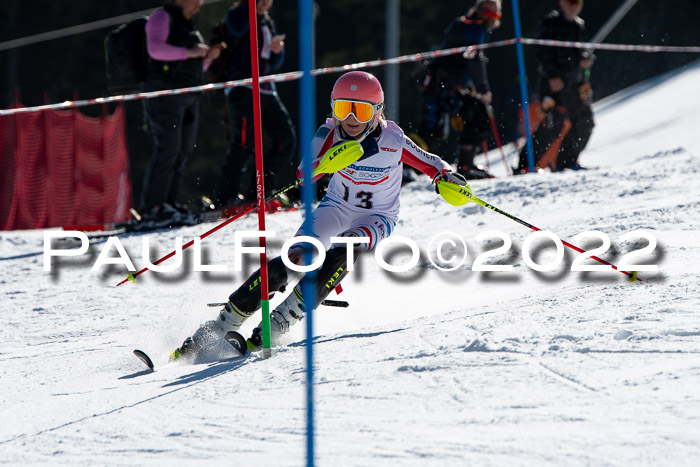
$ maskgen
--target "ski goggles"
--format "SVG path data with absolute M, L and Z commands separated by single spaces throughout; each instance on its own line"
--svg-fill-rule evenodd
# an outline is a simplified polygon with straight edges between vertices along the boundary
M 583 3 L 583 1 L 581 0 L 566 0 L 566 3 L 572 6 L 577 6 Z
M 493 19 L 500 20 L 502 17 L 502 13 L 499 11 L 495 11 L 484 9 L 482 12 L 483 17 L 489 19 Z
M 352 101 L 337 99 L 332 102 L 333 113 L 334 117 L 340 121 L 344 121 L 352 114 L 359 123 L 367 123 L 371 121 L 375 114 L 375 106 L 367 102 Z

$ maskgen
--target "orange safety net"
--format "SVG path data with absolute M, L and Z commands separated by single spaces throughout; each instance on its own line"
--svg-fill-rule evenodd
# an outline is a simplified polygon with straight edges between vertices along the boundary
M 113 114 L 95 118 L 85 116 L 75 109 L 65 110 L 51 110 L 0 117 L 0 230 L 32 229 L 76 225 L 85 225 L 128 220 L 131 203 L 131 183 L 129 173 L 129 158 L 126 143 L 124 108 L 120 105 Z

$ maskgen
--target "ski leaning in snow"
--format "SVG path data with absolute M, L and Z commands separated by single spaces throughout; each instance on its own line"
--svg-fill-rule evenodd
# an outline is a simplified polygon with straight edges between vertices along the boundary
M 224 336 L 224 340 L 226 340 L 240 356 L 245 356 L 248 350 L 254 351 L 259 350 L 252 342 L 250 339 L 246 340 L 242 335 L 235 331 L 231 331 Z M 132 353 L 152 371 L 155 371 L 155 366 L 153 361 L 147 353 L 138 349 L 134 349 Z M 185 358 L 192 357 L 189 355 L 183 355 L 179 348 L 169 353 L 169 361 L 176 361 Z
M 248 348 L 246 339 L 237 332 L 229 332 L 223 337 L 241 356 L 245 356 Z M 132 353 L 147 366 L 152 371 L 156 371 L 152 360 L 144 351 L 135 348 Z M 170 353 L 170 361 L 174 361 L 183 357 L 178 348 L 176 350 Z
M 254 332 L 250 339 L 246 339 L 239 333 L 235 331 L 229 331 L 224 336 L 224 340 L 230 344 L 234 350 L 238 353 L 241 358 L 252 352 L 257 352 L 261 350 L 262 341 L 260 336 Z M 152 371 L 156 371 L 153 361 L 147 353 L 139 349 L 134 349 L 133 354 Z M 177 361 L 183 359 L 189 359 L 196 358 L 196 353 L 185 355 L 179 348 L 169 353 L 169 362 Z
M 255 330 L 250 339 L 245 339 L 241 334 L 235 331 L 225 333 L 224 338 L 241 356 L 245 356 L 248 351 L 259 351 L 261 345 L 258 341 L 261 336 L 256 336 Z M 143 362 L 150 370 L 154 371 L 154 365 L 152 360 L 145 351 L 134 349 L 133 354 Z M 325 306 L 347 308 L 350 304 L 345 301 L 325 299 L 320 303 Z M 172 361 L 178 360 L 184 356 L 179 348 L 169 353 L 169 360 Z M 217 307 L 224 306 L 226 303 L 209 303 L 208 307 Z
M 133 354 L 143 362 L 149 369 L 153 371 L 154 369 L 154 365 L 151 358 L 144 352 L 138 349 L 134 349 L 136 350 L 133 350 Z

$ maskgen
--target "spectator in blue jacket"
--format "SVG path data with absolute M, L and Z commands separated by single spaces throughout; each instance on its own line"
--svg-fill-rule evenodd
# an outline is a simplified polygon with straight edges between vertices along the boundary
M 491 178 L 490 174 L 482 167 L 477 166 L 474 162 L 474 157 L 483 140 L 490 136 L 491 128 L 486 106 L 491 104 L 492 96 L 486 72 L 486 57 L 483 51 L 477 52 L 468 51 L 463 54 L 456 54 L 438 58 L 428 64 L 427 72 L 420 80 L 424 98 L 423 109 L 423 118 L 418 132 L 419 138 L 434 152 L 438 151 L 433 146 L 438 146 L 449 137 L 450 128 L 459 134 L 459 148 L 457 166 L 457 171 L 468 179 Z M 482 44 L 487 42 L 490 32 L 500 26 L 501 8 L 501 0 L 477 0 L 474 6 L 464 15 L 453 20 L 445 31 L 440 49 Z
M 228 206 L 255 201 L 255 152 L 252 85 L 227 89 L 230 113 L 231 140 L 222 169 L 218 177 L 212 199 L 216 206 Z M 274 83 L 261 83 L 261 119 L 264 142 L 263 146 L 266 188 L 267 193 L 294 181 L 296 164 L 294 154 L 296 147 L 296 133 L 289 114 L 279 97 Z M 238 1 L 229 10 L 226 17 L 227 43 L 231 49 L 227 75 L 227 80 L 238 80 L 252 77 L 250 50 L 249 10 L 248 1 Z M 285 35 L 277 33 L 275 24 L 269 13 L 274 0 L 257 0 L 256 5 L 260 76 L 275 73 L 284 61 Z

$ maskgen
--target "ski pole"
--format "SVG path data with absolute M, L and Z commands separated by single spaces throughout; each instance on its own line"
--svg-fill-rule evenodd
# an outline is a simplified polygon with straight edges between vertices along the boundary
M 490 171 L 490 161 L 488 157 L 488 147 L 487 140 L 483 138 L 482 143 L 482 152 L 485 158 L 487 171 Z
M 468 185 L 460 188 L 466 188 L 466 196 L 474 202 L 495 212 L 511 219 L 535 231 L 541 231 L 541 229 L 522 220 L 506 212 L 499 209 L 491 204 L 487 203 L 475 196 Z M 603 264 L 610 266 L 614 269 L 628 276 L 629 280 L 632 281 L 636 279 L 638 281 L 643 281 L 634 272 L 632 273 L 620 270 L 614 265 L 598 257 L 592 255 L 589 257 Z M 580 253 L 586 253 L 582 249 L 562 239 L 562 243 L 568 247 Z
M 233 216 L 198 237 L 203 239 L 243 216 L 251 212 L 256 209 L 257 205 L 250 205 L 240 212 Z M 265 199 L 265 204 L 299 185 L 303 180 L 299 178 L 287 186 L 274 193 Z M 129 281 L 134 281 L 134 279 L 149 269 L 146 267 L 133 274 L 129 274 L 128 277 L 116 285 L 119 286 Z M 152 264 L 156 265 L 162 263 L 176 254 L 177 250 L 174 250 Z M 194 244 L 194 239 L 183 245 L 182 250 L 188 248 Z
M 362 156 L 364 152 L 359 141 L 351 140 L 330 147 L 322 157 L 320 162 L 312 174 L 312 178 L 327 173 L 333 173 L 346 167 L 356 161 Z M 251 205 L 235 215 L 198 237 L 201 239 L 205 238 L 239 218 L 253 211 L 257 205 Z M 302 176 L 290 184 L 267 197 L 264 201 L 264 204 L 274 199 L 304 182 Z M 133 282 L 135 278 L 148 270 L 148 268 L 144 268 L 134 274 L 129 274 L 126 279 L 117 284 L 117 287 L 129 281 Z M 170 258 L 176 254 L 177 250 L 173 251 L 156 261 L 153 265 L 157 265 Z M 194 239 L 182 246 L 182 250 L 188 248 L 194 244 Z
M 502 145 L 495 120 L 494 114 L 492 106 L 488 103 L 484 101 L 484 105 L 486 109 L 489 119 L 494 137 L 501 154 L 502 160 L 506 168 L 506 175 L 512 175 L 511 169 L 507 163 L 507 161 Z

